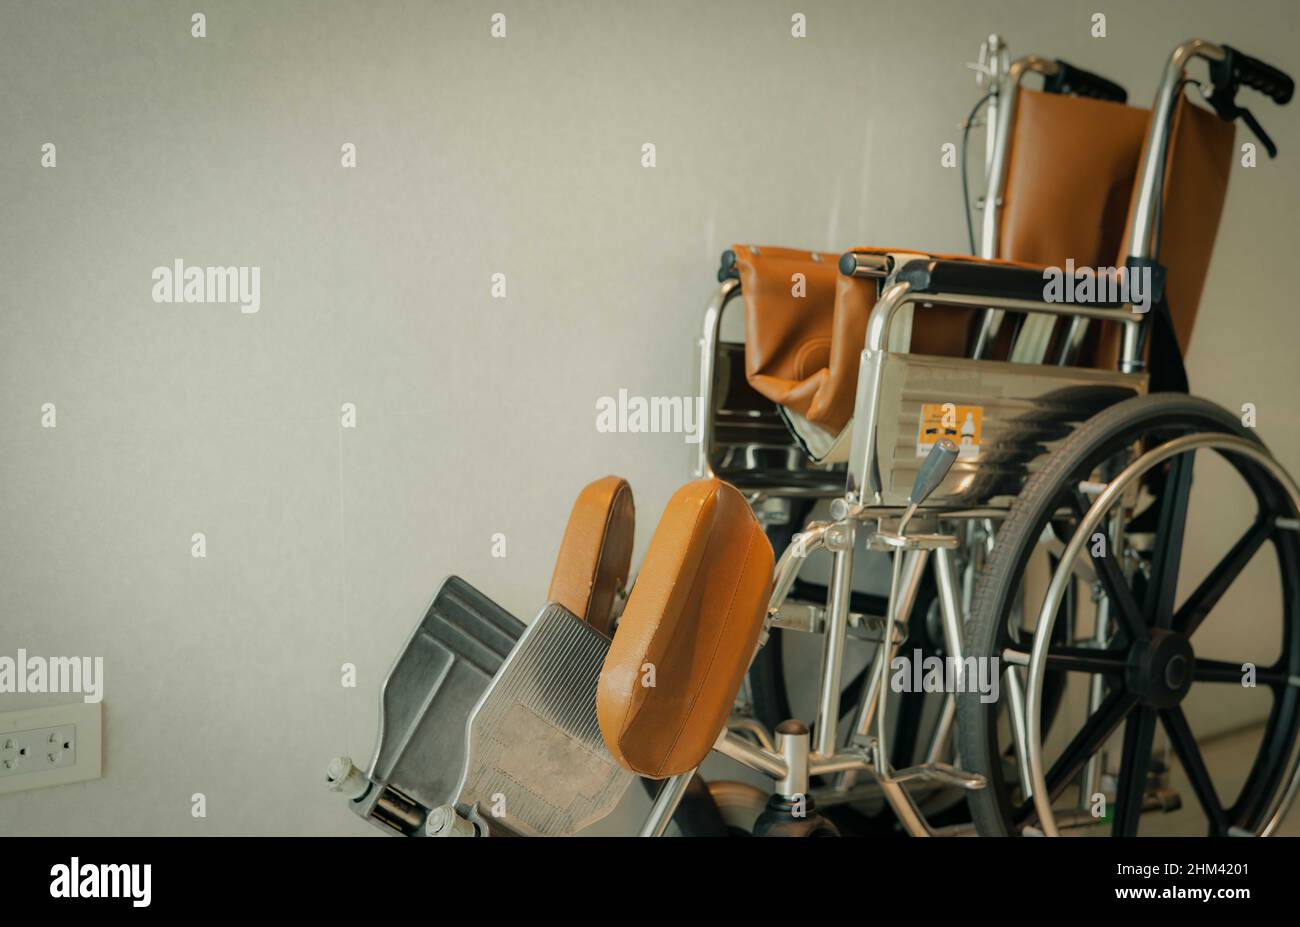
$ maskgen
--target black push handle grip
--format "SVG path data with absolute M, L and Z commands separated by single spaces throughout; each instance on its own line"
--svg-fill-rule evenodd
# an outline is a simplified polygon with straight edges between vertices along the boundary
M 1127 92 L 1123 87 L 1101 76 L 1058 59 L 1056 59 L 1056 73 L 1046 78 L 1044 88 L 1048 92 L 1072 95 L 1122 103 L 1127 103 Z
M 1231 70 L 1231 78 L 1235 81 L 1267 95 L 1277 104 L 1284 105 L 1291 100 L 1294 90 L 1294 81 L 1289 75 L 1275 67 L 1232 48 L 1224 44 L 1223 48 L 1227 56 L 1225 62 Z

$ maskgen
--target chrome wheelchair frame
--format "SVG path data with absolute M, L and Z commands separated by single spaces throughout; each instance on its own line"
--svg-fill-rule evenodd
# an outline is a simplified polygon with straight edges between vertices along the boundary
M 720 395 L 739 380 L 735 345 L 721 341 L 723 315 L 741 287 L 725 273 L 704 314 L 699 372 L 704 407 L 695 476 L 715 480 L 683 486 L 663 550 L 698 537 L 699 514 L 725 496 L 728 539 L 744 539 L 743 563 L 689 561 L 705 580 L 724 575 L 720 600 L 651 557 L 613 640 L 607 633 L 630 565 L 632 522 L 627 482 L 610 476 L 589 486 L 600 523 L 575 522 L 600 545 L 578 576 L 595 587 L 615 509 L 609 481 L 628 493 L 606 597 L 596 615 L 586 598 L 557 593 L 528 625 L 455 576 L 445 581 L 384 681 L 377 749 L 366 773 L 339 756 L 327 778 L 358 815 L 393 834 L 439 836 L 571 834 L 611 812 L 636 776 L 664 778 L 639 833 L 665 835 L 707 753 L 718 753 L 772 780 L 774 791 L 752 832 L 803 835 L 836 831 L 818 806 L 882 800 L 907 834 L 1032 833 L 1047 835 L 1096 822 L 1087 800 L 1101 782 L 1101 749 L 1123 722 L 1126 740 L 1116 793 L 1115 832 L 1136 832 L 1136 817 L 1165 804 L 1148 790 L 1155 719 L 1180 732 L 1180 760 L 1192 735 L 1178 704 L 1195 680 L 1232 681 L 1232 664 L 1195 657 L 1188 638 L 1266 538 L 1278 551 L 1285 600 L 1283 656 L 1262 671 L 1276 701 L 1247 802 L 1226 808 L 1190 774 L 1214 833 L 1272 835 L 1300 788 L 1300 491 L 1259 441 L 1214 404 L 1176 393 L 1152 396 L 1143 354 L 1152 319 L 1125 296 L 1085 303 L 1049 301 L 1040 267 L 916 254 L 850 251 L 837 270 L 877 289 L 859 356 L 847 465 L 807 464 L 774 409 L 724 407 Z M 1212 63 L 1218 116 L 1235 121 L 1239 82 L 1287 103 L 1294 89 L 1288 76 L 1225 46 L 1194 39 L 1175 48 L 1156 97 L 1129 223 L 1129 268 L 1157 266 L 1162 183 L 1187 67 L 1196 57 Z M 675 757 L 651 750 L 629 759 L 623 724 L 656 634 L 677 638 L 673 669 L 692 669 L 697 627 L 714 634 L 711 654 L 734 615 L 746 636 L 732 639 L 724 665 L 708 662 L 697 676 L 715 683 L 689 747 Z M 1196 449 L 1214 450 L 1238 466 L 1259 503 L 1255 523 L 1209 576 L 1174 615 L 1178 559 Z M 937 631 L 952 680 L 939 687 L 943 702 L 924 754 L 892 753 L 892 665 L 909 632 L 928 566 L 933 569 Z M 823 633 L 813 724 L 784 718 L 771 729 L 743 712 L 742 668 L 753 665 L 775 629 Z M 1068 67 L 1031 56 L 1002 70 L 1002 44 L 992 36 L 985 52 L 998 111 L 985 202 L 983 255 L 995 249 L 1010 134 L 1022 77 Z M 1045 772 L 1043 741 L 1047 672 L 1080 668 L 1092 674 L 1081 746 Z M 914 354 L 893 333 L 940 306 L 974 309 L 977 325 L 971 357 Z M 1097 604 L 1091 649 L 1055 650 L 1054 628 L 1067 593 L 1080 576 L 1091 583 Z M 778 524 L 791 499 L 829 501 L 829 519 L 807 523 L 771 568 L 759 523 Z M 969 455 L 924 417 L 936 399 L 979 407 L 984 434 Z M 892 556 L 889 596 L 855 612 L 854 564 L 861 548 Z M 1094 320 L 1115 323 L 1123 334 L 1116 370 L 1075 367 L 1087 328 Z M 1056 560 L 1032 631 L 1022 580 L 1029 557 L 1045 547 Z M 877 644 L 854 704 L 841 704 L 849 638 Z M 810 553 L 831 555 L 824 605 L 812 600 L 798 579 Z M 965 793 L 971 822 L 936 827 L 922 805 Z M 685 730 L 672 687 L 644 728 L 655 734 Z M 1023 317 L 1006 362 L 987 355 L 1007 312 Z M 961 684 L 973 673 L 1007 692 L 972 693 Z M 1077 782 L 1080 807 L 1060 810 L 1054 803 Z M 1140 519 L 1154 510 L 1159 525 L 1146 549 Z M 1099 535 L 1111 545 L 1108 554 L 1082 553 Z M 607 726 L 597 694 L 622 712 Z M 1062 343 L 1055 363 L 1044 362 L 1053 339 Z M 1168 461 L 1162 482 L 1146 479 Z M 1140 491 L 1153 504 L 1136 514 Z M 1129 579 L 1147 601 L 1138 608 Z
M 858 775 L 868 774 L 908 833 L 918 836 L 971 832 L 973 827 L 933 828 L 907 786 L 983 788 L 984 778 L 942 761 L 933 743 L 926 762 L 896 771 L 890 763 L 888 670 L 910 616 L 924 568 L 932 558 L 947 653 L 963 666 L 963 605 L 954 552 L 962 542 L 957 535 L 939 533 L 939 520 L 990 523 L 1005 516 L 1008 501 L 969 491 L 977 467 L 959 461 L 918 499 L 902 491 L 894 478 L 907 467 L 894 455 L 904 382 L 917 382 L 933 366 L 966 372 L 978 391 L 982 379 L 997 382 L 987 397 L 1009 391 L 1023 404 L 1063 386 L 1115 388 L 1135 395 L 1147 392 L 1142 346 L 1149 319 L 1130 303 L 1115 305 L 1063 304 L 990 292 L 945 292 L 928 279 L 922 261 L 896 268 L 886 260 L 862 260 L 850 253 L 841 261 L 841 272 L 881 281 L 860 358 L 850 459 L 842 492 L 796 481 L 757 488 L 750 500 L 833 496 L 830 522 L 813 523 L 779 559 L 760 648 L 772 627 L 824 631 L 814 736 L 804 722 L 786 722 L 770 736 L 750 719 L 738 719 L 719 735 L 713 750 L 773 779 L 778 794 L 788 799 L 809 795 L 809 777 L 837 775 L 832 790 L 853 789 Z M 1004 653 L 1005 682 L 1021 781 L 1029 784 L 1041 833 L 1056 836 L 1062 827 L 1093 822 L 1085 810 L 1070 815 L 1053 809 L 1045 781 L 1041 727 L 1046 656 L 1057 613 L 1088 536 L 1138 478 L 1162 461 L 1194 447 L 1217 447 L 1256 461 L 1285 487 L 1293 505 L 1300 508 L 1300 490 L 1267 451 L 1240 438 L 1193 434 L 1148 450 L 1108 484 L 1088 488 L 1093 503 L 1067 544 L 1052 577 L 1029 650 Z M 1199 38 L 1180 44 L 1169 58 L 1154 104 L 1128 237 L 1132 259 L 1151 259 L 1174 109 L 1193 59 L 1223 62 L 1225 48 Z M 923 311 L 938 305 L 983 309 L 973 359 L 932 358 L 890 351 L 888 335 L 899 312 L 908 306 Z M 717 423 L 713 415 L 722 316 L 739 291 L 739 281 L 723 279 L 704 313 L 699 380 L 706 410 L 695 475 L 712 476 Z M 893 554 L 892 581 L 885 616 L 851 615 L 850 581 L 858 543 Z M 1032 57 L 1013 63 L 1008 75 L 1010 91 L 1000 113 L 984 216 L 984 257 L 996 240 L 1006 146 L 1020 78 L 1052 63 Z M 873 627 L 878 644 L 848 738 L 839 729 L 845 644 L 852 625 Z M 807 554 L 822 548 L 833 554 L 825 612 L 800 622 L 784 620 L 783 607 Z M 1119 322 L 1123 335 L 1118 372 L 1071 368 L 1090 321 Z M 667 779 L 642 826 L 642 836 L 664 835 L 693 775 L 693 771 Z M 1006 311 L 1025 314 L 1024 347 L 1009 363 L 982 359 Z M 1286 784 L 1271 803 L 1257 834 L 1272 834 L 1300 788 L 1300 742 L 1287 762 Z M 1065 347 L 1056 364 L 1042 363 L 1056 320 L 1070 320 Z M 935 739 L 946 737 L 954 722 L 950 695 Z M 915 515 L 928 533 L 906 531 Z M 1056 445 L 1045 444 L 1036 459 L 1044 460 Z M 1008 423 L 1001 440 L 1018 440 Z

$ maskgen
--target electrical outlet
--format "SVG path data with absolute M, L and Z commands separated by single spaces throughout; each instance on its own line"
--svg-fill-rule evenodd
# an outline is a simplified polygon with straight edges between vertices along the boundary
M 76 725 L 64 725 L 10 733 L 0 739 L 0 777 L 22 775 L 39 770 L 61 768 L 75 765 Z
M 97 778 L 101 776 L 102 738 L 102 704 L 73 703 L 42 708 L 0 713 L 0 793 L 40 788 Z

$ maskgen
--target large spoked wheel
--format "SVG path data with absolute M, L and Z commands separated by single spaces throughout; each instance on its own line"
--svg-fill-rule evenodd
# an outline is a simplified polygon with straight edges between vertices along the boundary
M 1300 543 L 1293 483 L 1243 448 L 1262 453 L 1262 444 L 1228 412 L 1206 401 L 1179 394 L 1160 394 L 1127 400 L 1094 417 L 1062 444 L 1014 502 L 977 584 L 968 631 L 970 653 L 981 658 L 1022 658 L 1029 648 L 1012 608 L 1023 596 L 1026 619 L 1036 619 L 1047 594 L 1043 577 L 1029 578 L 1032 555 L 1046 531 L 1070 540 L 1084 521 L 1098 519 L 1097 534 L 1085 524 L 1083 552 L 1064 566 L 1090 579 L 1098 602 L 1089 639 L 1063 643 L 1054 634 L 1040 666 L 1076 678 L 1078 713 L 1057 715 L 1058 735 L 1042 748 L 1040 768 L 1054 809 L 1072 798 L 1073 810 L 1053 810 L 1053 818 L 1108 825 L 1115 836 L 1136 835 L 1144 808 L 1154 806 L 1150 777 L 1161 766 L 1159 750 L 1173 751 L 1210 835 L 1270 830 L 1289 798 L 1300 713 L 1300 605 Z M 1010 735 L 996 702 L 985 704 L 974 694 L 959 698 L 960 742 L 964 764 L 987 777 L 987 788 L 969 794 L 973 820 L 982 835 L 1009 835 L 1043 823 L 1019 776 L 1005 761 Z M 1212 775 L 1190 721 L 1193 706 L 1208 714 L 1242 698 L 1253 699 L 1247 710 L 1265 719 L 1243 776 L 1231 770 Z M 1143 452 L 1189 436 L 1204 436 L 1169 446 L 1170 456 L 1146 455 L 1132 465 L 1128 492 L 1096 493 Z M 1208 570 L 1200 564 L 1180 581 L 1180 566 L 1198 561 L 1201 550 L 1186 556 L 1184 540 L 1226 550 Z M 1208 511 L 1199 517 L 1191 507 L 1194 461 L 1203 487 L 1194 500 Z M 1276 563 L 1254 555 L 1271 546 Z M 1234 799 L 1228 788 L 1244 779 Z

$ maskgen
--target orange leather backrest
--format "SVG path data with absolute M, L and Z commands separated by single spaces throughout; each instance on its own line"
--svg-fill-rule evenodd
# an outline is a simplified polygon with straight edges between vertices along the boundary
M 1193 103 L 1185 95 L 1180 97 L 1174 112 L 1169 153 L 1166 162 L 1158 259 L 1167 268 L 1166 293 L 1177 339 L 1185 355 L 1189 345 L 1225 200 L 1234 154 L 1235 124 L 1225 122 L 1214 112 Z M 1118 358 L 1121 338 L 1120 325 L 1106 322 L 1094 336 L 1096 344 L 1093 354 L 1096 366 L 1114 368 Z M 1129 248 L 1124 240 L 1115 263 L 1121 266 Z M 1135 190 L 1129 213 L 1137 206 Z
M 648 778 L 662 778 L 691 770 L 705 758 L 724 725 L 755 650 L 770 595 L 774 562 L 773 550 L 745 498 L 731 485 L 712 478 L 686 484 L 672 496 L 656 529 L 605 662 L 597 690 L 597 715 L 604 741 L 612 756 L 624 767 Z
M 582 490 L 574 503 L 561 544 L 548 594 L 548 601 L 558 603 L 602 632 L 608 634 L 616 595 L 624 588 L 629 576 L 635 529 L 635 509 L 630 485 L 620 477 L 608 476 L 591 483 Z
M 1007 259 L 1060 267 L 1070 258 L 1084 268 L 1111 264 L 1121 242 L 1149 115 L 1148 111 L 1113 102 L 1021 89 L 1011 143 L 1000 230 L 1000 255 Z
M 1235 155 L 1235 124 L 1226 122 L 1215 113 L 1194 104 L 1184 96 L 1175 111 L 1171 155 L 1167 164 L 1161 238 L 1158 251 L 1159 259 L 1168 270 L 1167 287 L 1169 304 L 1179 345 L 1185 354 L 1188 348 L 1226 197 L 1229 176 Z

